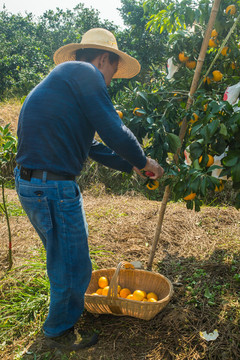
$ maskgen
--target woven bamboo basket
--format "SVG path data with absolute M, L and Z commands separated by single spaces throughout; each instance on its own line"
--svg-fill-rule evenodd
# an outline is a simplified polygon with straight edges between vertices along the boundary
M 160 274 L 142 270 L 134 269 L 133 265 L 126 262 L 120 262 L 116 268 L 104 269 L 93 271 L 90 283 L 85 295 L 85 309 L 90 312 L 96 314 L 110 314 L 118 316 L 129 316 L 146 320 L 150 320 L 164 308 L 169 302 L 173 294 L 173 287 L 170 281 L 164 276 Z M 132 300 L 118 297 L 117 290 L 118 284 L 123 288 L 128 288 L 132 292 L 138 288 L 147 292 L 155 292 L 159 300 L 156 302 L 145 302 Z M 90 295 L 98 289 L 98 279 L 102 276 L 106 276 L 110 282 L 108 294 L 107 296 L 97 295 Z

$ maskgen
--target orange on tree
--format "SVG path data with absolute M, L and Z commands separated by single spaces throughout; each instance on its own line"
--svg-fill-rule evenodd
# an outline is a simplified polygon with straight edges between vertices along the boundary
M 118 110 L 116 110 L 116 111 L 121 119 L 123 119 L 123 115 L 122 111 Z
M 186 61 L 185 66 L 186 64 L 186 67 L 190 69 L 194 69 L 196 66 L 196 61 Z
M 137 107 L 133 110 L 133 114 L 140 117 L 141 116 L 143 116 L 143 113 L 142 113 L 137 110 L 142 110 L 138 107 Z
M 230 65 L 233 70 L 237 69 L 236 68 L 236 64 L 233 62 L 232 61 L 231 65 Z
M 197 121 L 198 121 L 199 116 L 195 113 L 193 113 L 193 115 L 194 119 L 190 119 L 190 123 L 192 124 L 196 122 Z
M 206 167 L 211 167 L 209 166 L 213 165 L 214 161 L 214 159 L 212 155 L 207 154 L 208 158 L 208 161 Z M 202 156 L 200 156 L 199 159 L 199 165 L 202 161 Z
M 158 300 L 158 295 L 157 297 L 156 293 L 152 292 L 148 292 L 150 293 L 147 293 L 147 299 L 154 298 L 156 300 Z
M 218 70 L 216 70 L 212 72 L 213 76 L 213 80 L 216 82 L 222 81 L 221 80 L 223 76 L 223 74 Z
M 207 103 L 205 104 L 204 104 L 203 108 L 206 113 L 208 105 Z
M 119 292 L 120 297 L 125 298 L 132 293 L 131 292 L 128 288 L 123 288 L 122 290 L 121 288 L 120 294 Z
M 179 53 L 178 57 L 180 61 L 181 62 L 185 62 L 189 60 L 189 57 L 185 56 L 183 51 L 182 53 L 181 51 L 181 53 Z
M 220 192 L 224 189 L 224 185 L 222 180 L 220 180 L 220 184 L 218 188 L 218 186 L 215 186 L 215 192 Z
M 217 47 L 217 44 L 214 39 L 210 38 L 209 42 L 208 46 L 209 44 L 209 47 L 214 47 L 212 48 Z
M 104 288 L 107 286 L 108 286 L 109 283 L 107 278 L 104 276 L 103 276 L 99 278 L 98 282 L 98 286 L 103 289 Z
M 143 291 L 139 290 L 135 290 L 133 293 L 133 300 L 142 301 L 145 296 L 143 295 L 145 295 Z
M 211 82 L 211 79 L 208 77 L 204 77 L 203 82 L 206 83 L 207 82 L 208 86 Z
M 221 52 L 221 53 L 223 56 L 227 56 L 228 47 L 226 45 L 225 48 L 224 46 Z M 231 52 L 231 50 L 228 51 Z
M 189 201 L 189 200 L 193 200 L 196 196 L 196 193 L 192 193 L 192 191 L 190 194 L 184 197 L 184 200 Z
M 211 33 L 211 37 L 214 38 L 218 36 L 218 33 L 214 28 Z
M 227 7 L 225 11 L 226 11 L 226 14 L 230 15 L 234 15 L 236 12 L 236 6 L 234 5 L 231 5 L 227 6 Z

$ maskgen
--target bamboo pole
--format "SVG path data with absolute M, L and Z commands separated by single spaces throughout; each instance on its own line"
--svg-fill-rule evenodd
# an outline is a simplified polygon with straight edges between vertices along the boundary
M 191 107 L 193 100 L 193 96 L 197 88 L 198 83 L 200 78 L 202 67 L 204 62 L 209 41 L 213 27 L 219 8 L 221 0 L 215 0 L 212 8 L 209 20 L 200 51 L 194 75 L 190 89 L 186 106 L 187 111 Z M 170 192 L 170 188 L 167 184 L 164 194 L 161 206 L 159 213 L 158 221 L 153 242 L 152 247 L 148 261 L 147 267 L 148 271 L 152 269 L 152 265 L 155 253 L 160 236 L 164 217 Z M 185 116 L 180 129 L 179 137 L 182 145 L 184 139 L 187 128 L 187 120 Z M 178 156 L 180 152 L 181 148 L 180 147 L 174 157 L 176 163 L 178 163 Z

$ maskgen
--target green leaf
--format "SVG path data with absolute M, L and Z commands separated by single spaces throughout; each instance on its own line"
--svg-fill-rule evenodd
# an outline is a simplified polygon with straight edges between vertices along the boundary
M 219 134 L 225 136 L 229 135 L 228 134 L 227 129 L 225 125 L 226 124 L 221 123 L 220 125 L 220 129 Z
M 208 287 L 206 287 L 205 291 L 204 296 L 209 299 L 212 298 L 212 294 L 210 292 Z
M 176 135 L 171 133 L 167 133 L 167 137 L 170 148 L 169 152 L 171 152 L 175 154 L 177 151 L 177 149 L 181 147 L 181 141 L 179 137 L 179 136 Z
M 232 166 L 231 170 L 232 178 L 233 182 L 237 182 L 236 183 L 240 182 L 240 162 L 239 162 L 234 166 Z
M 230 153 L 230 154 L 223 158 L 222 161 L 223 165 L 227 167 L 231 167 L 236 165 L 238 161 L 239 158 L 237 154 L 235 153 Z
M 236 209 L 240 209 L 240 192 L 239 192 L 236 197 L 235 201 L 235 205 Z
M 201 156 L 203 151 L 202 148 L 201 144 L 197 141 L 195 142 L 194 142 L 190 145 L 189 150 L 190 148 L 190 153 L 193 158 L 193 159 L 197 159 Z
M 208 124 L 209 136 L 212 137 L 215 133 L 220 123 L 220 121 L 218 120 L 214 120 L 209 124 Z
M 141 91 L 137 91 L 137 95 L 141 97 L 147 102 L 148 102 L 147 96 L 142 92 Z
M 207 181 L 206 177 L 203 177 L 201 183 L 200 190 L 202 195 L 205 196 L 206 196 L 206 190 L 207 186 L 206 188 L 207 182 Z

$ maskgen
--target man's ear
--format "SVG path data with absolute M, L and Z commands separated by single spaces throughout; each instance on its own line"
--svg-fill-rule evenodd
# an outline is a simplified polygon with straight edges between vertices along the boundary
M 109 54 L 107 53 L 108 52 L 104 53 L 98 56 L 98 66 L 97 66 L 99 70 L 103 68 L 106 62 L 109 58 Z

